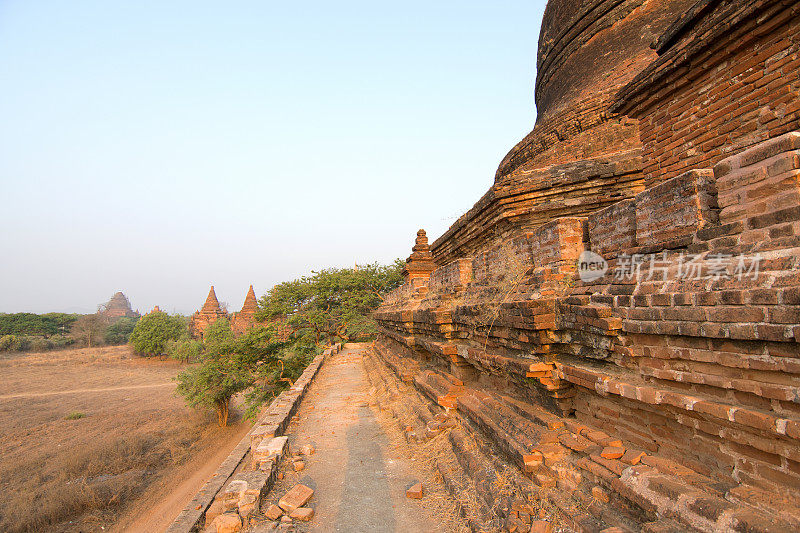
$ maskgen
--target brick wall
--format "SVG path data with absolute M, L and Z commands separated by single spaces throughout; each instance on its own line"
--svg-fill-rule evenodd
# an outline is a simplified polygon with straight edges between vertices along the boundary
M 648 185 L 695 168 L 709 168 L 725 157 L 758 143 L 800 128 L 800 7 L 778 3 L 767 14 L 749 19 L 731 31 L 725 32 L 685 64 L 656 81 L 657 71 L 652 73 L 653 83 L 647 96 L 630 115 L 640 120 L 640 133 L 644 151 L 644 175 Z

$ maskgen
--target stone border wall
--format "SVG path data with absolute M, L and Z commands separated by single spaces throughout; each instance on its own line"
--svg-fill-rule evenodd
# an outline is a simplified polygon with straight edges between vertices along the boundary
M 233 450 L 167 529 L 166 533 L 192 533 L 201 529 L 206 512 L 224 485 L 229 481 L 251 451 L 262 439 L 282 435 L 311 383 L 328 355 L 338 353 L 342 346 L 338 343 L 317 355 L 294 384 L 274 399 L 261 418 Z M 270 483 L 274 481 L 270 476 Z

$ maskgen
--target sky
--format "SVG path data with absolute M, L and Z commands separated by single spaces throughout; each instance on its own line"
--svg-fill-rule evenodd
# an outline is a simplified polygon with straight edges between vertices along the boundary
M 538 34 L 545 1 L 274 2 L 0 0 L 0 312 L 92 312 L 120 289 L 142 313 L 157 305 L 170 312 L 191 313 L 201 306 L 212 283 L 219 300 L 238 310 L 251 283 L 259 296 L 275 284 L 327 267 L 346 267 L 409 256 L 417 229 L 425 228 L 432 243 L 491 186 L 496 168 L 506 153 L 533 128 L 536 115 L 533 95 Z

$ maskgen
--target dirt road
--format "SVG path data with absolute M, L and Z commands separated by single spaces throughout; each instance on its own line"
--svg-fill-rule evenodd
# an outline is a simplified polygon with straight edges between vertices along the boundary
M 19 398 L 30 398 L 54 396 L 69 394 L 82 394 L 104 392 L 121 391 L 153 388 L 166 387 L 170 386 L 175 388 L 176 384 L 173 382 L 165 382 L 167 383 L 113 387 L 81 389 L 76 389 L 60 391 L 56 391 L 37 393 L 23 393 L 4 395 L 0 395 L 0 400 L 14 399 Z

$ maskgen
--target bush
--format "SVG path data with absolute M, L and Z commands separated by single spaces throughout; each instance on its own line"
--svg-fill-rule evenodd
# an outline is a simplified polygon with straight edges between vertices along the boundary
M 52 346 L 52 349 L 58 349 L 65 348 L 70 346 L 75 342 L 72 338 L 66 335 L 57 335 L 50 338 L 49 340 Z
M 27 351 L 30 347 L 30 338 L 25 336 L 16 336 L 13 344 L 10 350 L 19 352 L 23 351 Z
M 169 357 L 184 362 L 188 362 L 197 361 L 202 353 L 203 345 L 200 341 L 189 339 L 181 339 L 177 340 L 173 340 L 168 343 L 166 352 Z
M 28 348 L 30 351 L 39 352 L 47 351 L 52 349 L 52 345 L 50 341 L 42 337 L 29 337 L 29 344 Z
M 139 318 L 123 317 L 118 320 L 107 327 L 104 333 L 104 339 L 106 344 L 115 345 L 127 344 Z
M 15 335 L 5 335 L 0 337 L 0 351 L 10 351 L 15 344 L 16 340 Z
M 149 357 L 162 355 L 166 353 L 170 341 L 174 341 L 188 337 L 188 331 L 187 324 L 184 318 L 178 315 L 171 316 L 164 312 L 159 311 L 148 314 L 138 320 L 130 336 L 129 341 L 135 352 L 141 355 Z

